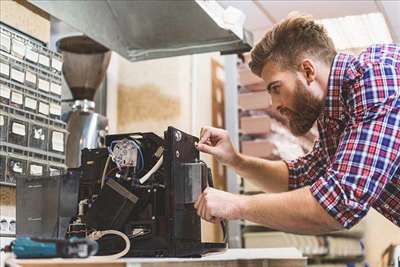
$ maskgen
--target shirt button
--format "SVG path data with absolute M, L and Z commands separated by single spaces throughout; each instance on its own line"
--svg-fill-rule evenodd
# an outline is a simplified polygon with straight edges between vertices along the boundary
M 389 205 L 387 203 L 386 205 L 385 203 L 384 208 L 389 209 Z

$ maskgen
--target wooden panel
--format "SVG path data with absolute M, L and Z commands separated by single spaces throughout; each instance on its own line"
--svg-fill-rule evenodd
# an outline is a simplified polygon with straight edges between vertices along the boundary
M 261 116 L 257 116 L 241 117 L 241 132 L 244 134 L 269 134 L 271 131 L 271 120 L 269 116 L 268 115 L 265 115 Z
M 269 95 L 268 92 L 264 91 L 262 92 L 258 92 L 244 93 L 239 95 L 239 107 L 245 110 L 262 109 L 266 109 L 271 106 L 271 100 Z

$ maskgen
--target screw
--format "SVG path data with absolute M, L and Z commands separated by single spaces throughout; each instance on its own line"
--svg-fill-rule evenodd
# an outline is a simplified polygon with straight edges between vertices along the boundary
M 176 141 L 179 142 L 181 140 L 182 136 L 182 135 L 180 131 L 176 131 L 175 133 Z
M 176 152 L 176 157 L 179 158 L 180 154 L 178 150 Z
M 155 220 L 155 216 L 152 216 L 152 220 Z

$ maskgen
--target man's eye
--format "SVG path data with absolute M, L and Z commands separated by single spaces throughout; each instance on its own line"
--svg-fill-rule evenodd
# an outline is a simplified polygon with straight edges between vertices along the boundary
M 272 87 L 268 90 L 270 94 L 278 94 L 279 92 L 279 87 L 277 86 L 273 86 L 275 87 Z

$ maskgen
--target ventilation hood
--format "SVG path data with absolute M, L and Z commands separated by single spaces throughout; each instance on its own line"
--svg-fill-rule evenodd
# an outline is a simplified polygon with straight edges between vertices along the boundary
M 169 0 L 147 1 L 125 0 L 98 0 L 94 1 L 86 0 L 77 1 L 31 0 L 30 2 L 46 12 L 131 61 L 137 61 L 158 58 L 191 54 L 218 51 L 225 54 L 250 51 L 253 41 L 252 34 L 243 28 L 244 19 L 240 17 L 237 10 L 224 9 L 216 1 L 204 0 L 167 1 Z

